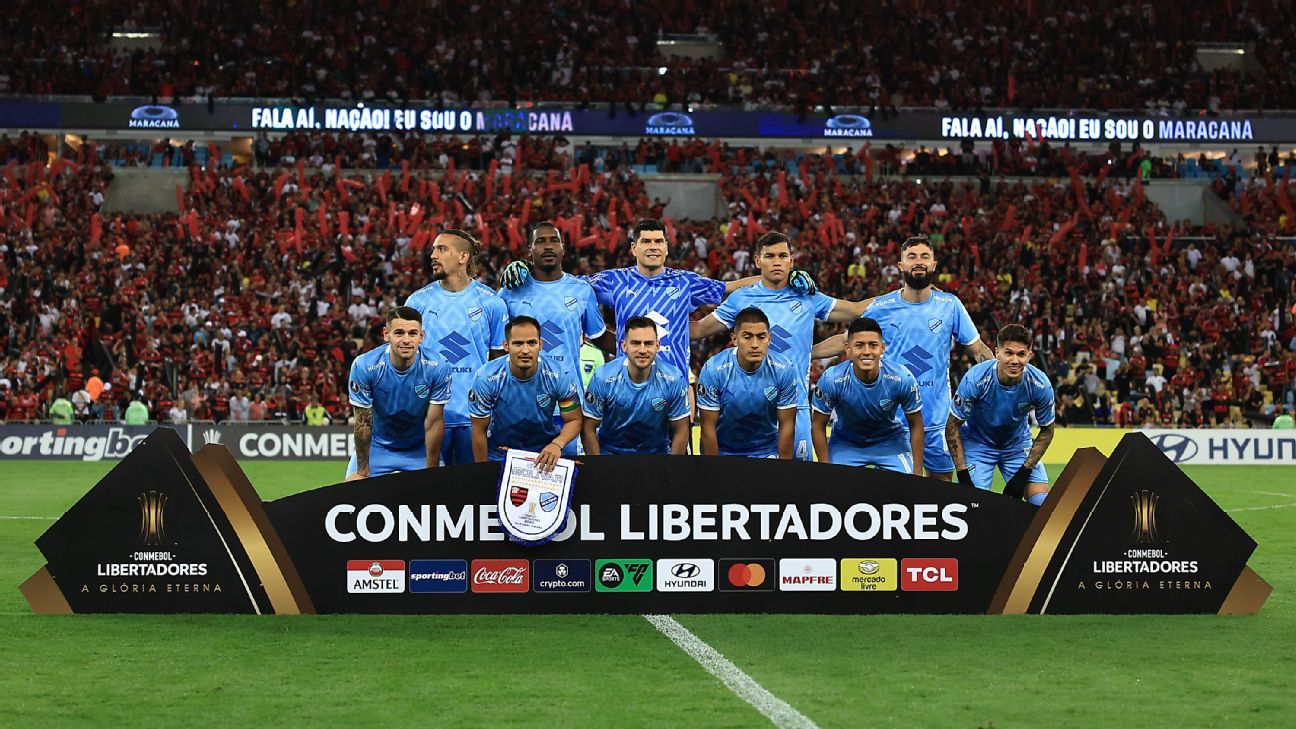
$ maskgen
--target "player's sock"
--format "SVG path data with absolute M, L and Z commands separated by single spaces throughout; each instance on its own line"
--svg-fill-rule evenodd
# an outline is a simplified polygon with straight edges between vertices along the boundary
M 1030 496 L 1027 500 L 1030 504 L 1037 506 L 1041 506 L 1047 496 L 1047 492 L 1041 492 Z

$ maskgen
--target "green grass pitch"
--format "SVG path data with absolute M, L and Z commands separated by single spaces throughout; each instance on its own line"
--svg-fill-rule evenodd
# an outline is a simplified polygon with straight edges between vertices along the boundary
M 44 562 L 32 542 L 113 464 L 7 461 L 0 466 L 0 662 L 0 726 L 380 726 L 761 726 L 769 722 L 638 616 L 343 616 L 309 617 L 179 616 L 33 616 L 16 587 Z M 1023 727 L 1292 726 L 1296 705 L 1296 467 L 1229 467 L 1186 469 L 1260 544 L 1250 563 L 1275 589 L 1261 614 L 1253 617 L 1177 616 L 678 616 L 679 621 L 770 691 L 822 727 L 904 726 Z M 338 480 L 341 463 L 252 463 L 243 466 L 263 497 L 271 499 Z

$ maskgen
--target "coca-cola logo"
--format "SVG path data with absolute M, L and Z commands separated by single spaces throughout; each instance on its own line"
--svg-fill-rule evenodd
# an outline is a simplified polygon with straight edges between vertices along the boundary
M 473 561 L 471 566 L 472 578 L 471 588 L 473 592 L 527 592 L 529 588 L 529 562 L 524 559 L 484 559 Z
M 501 570 L 488 570 L 484 568 L 479 569 L 474 575 L 474 581 L 480 583 L 511 584 L 522 584 L 526 574 L 525 568 L 517 567 L 511 567 Z

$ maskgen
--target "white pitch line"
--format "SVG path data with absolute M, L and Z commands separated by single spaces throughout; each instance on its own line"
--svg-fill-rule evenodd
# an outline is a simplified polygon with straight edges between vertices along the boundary
M 1287 498 L 1296 498 L 1296 494 L 1284 493 L 1277 492 L 1257 491 L 1250 491 L 1249 493 L 1272 496 Z
M 818 729 L 816 724 L 789 704 L 771 693 L 725 657 L 669 615 L 656 615 L 646 614 L 642 616 L 726 686 L 731 691 L 762 714 L 780 729 L 793 727 L 809 729 Z
M 1265 510 L 1285 508 L 1296 507 L 1296 503 L 1287 503 L 1285 504 L 1279 504 L 1263 506 L 1246 507 L 1230 509 L 1224 510 L 1228 513 L 1243 512 L 1261 510 Z
M 0 520 L 36 520 L 53 521 L 58 519 L 60 517 L 34 516 L 10 515 L 0 515 Z

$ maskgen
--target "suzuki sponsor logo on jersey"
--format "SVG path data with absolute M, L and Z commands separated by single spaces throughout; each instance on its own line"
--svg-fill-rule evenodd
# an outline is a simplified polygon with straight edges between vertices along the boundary
M 662 592 L 702 592 L 713 591 L 715 587 L 715 560 L 707 559 L 658 559 L 656 567 L 656 589 Z
M 468 566 L 466 560 L 410 560 L 408 575 L 409 593 L 465 593 L 468 588 Z
M 780 591 L 835 591 L 837 586 L 837 561 L 831 558 L 781 558 L 778 563 L 778 583 Z
M 471 562 L 471 588 L 474 593 L 484 592 L 526 593 L 529 589 L 529 562 L 525 559 L 478 559 Z
M 906 591 L 956 591 L 958 587 L 958 560 L 954 558 L 906 558 L 901 561 L 901 588 Z
M 390 594 L 403 593 L 405 586 L 405 564 L 403 560 L 349 560 L 346 565 L 347 592 L 353 594 Z
M 440 354 L 453 364 L 457 364 L 469 356 L 471 342 L 456 330 L 448 334 L 440 340 Z
M 933 365 L 930 362 L 933 354 L 918 346 L 914 346 L 902 354 L 901 358 L 912 374 L 916 377 L 920 377 L 933 369 Z

